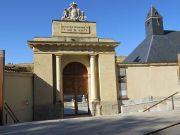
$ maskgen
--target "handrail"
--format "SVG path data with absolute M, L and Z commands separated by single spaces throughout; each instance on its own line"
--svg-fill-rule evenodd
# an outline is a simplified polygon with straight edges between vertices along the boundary
M 142 112 L 144 112 L 151 109 L 152 108 L 157 105 L 170 98 L 171 96 L 172 98 L 172 107 L 174 110 L 174 102 L 173 104 L 174 100 L 173 102 L 173 96 L 179 93 L 180 92 L 175 92 L 175 93 L 161 100 L 157 103 L 149 107 Z
M 166 126 L 166 127 L 161 128 L 154 131 L 152 131 L 148 133 L 144 134 L 145 135 L 150 135 L 158 133 L 157 134 L 160 132 L 169 128 L 171 128 L 175 126 L 180 125 L 180 122 L 177 123 L 175 123 L 171 125 Z
M 6 105 L 4 105 L 4 108 L 11 118 L 13 119 L 14 123 L 18 123 L 19 122 L 18 118 L 16 116 L 8 104 L 5 102 L 4 104 Z M 7 124 L 7 118 L 6 118 L 6 124 Z M 7 117 L 7 116 L 6 117 Z

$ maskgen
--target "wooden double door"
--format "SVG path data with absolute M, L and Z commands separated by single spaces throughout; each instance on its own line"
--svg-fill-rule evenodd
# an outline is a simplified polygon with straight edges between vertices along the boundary
M 85 114 L 89 114 L 88 97 L 88 73 L 86 68 L 83 64 L 76 62 L 72 62 L 65 67 L 63 71 L 63 84 L 64 102 L 64 115 L 72 115 Z

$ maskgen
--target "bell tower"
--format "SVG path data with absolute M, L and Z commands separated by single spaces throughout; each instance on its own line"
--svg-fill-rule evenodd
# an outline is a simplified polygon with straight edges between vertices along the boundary
M 147 16 L 146 19 L 145 23 L 146 33 L 147 36 L 154 35 L 162 35 L 164 34 L 163 23 L 163 18 L 155 8 L 155 7 L 152 6 L 150 9 L 150 11 L 149 11 Z

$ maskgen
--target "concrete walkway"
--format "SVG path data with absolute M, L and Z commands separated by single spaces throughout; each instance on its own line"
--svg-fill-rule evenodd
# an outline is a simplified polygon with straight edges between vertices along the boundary
M 180 122 L 180 111 L 168 111 L 164 112 L 153 112 L 141 113 L 123 114 L 111 116 L 93 117 L 74 118 L 68 119 L 53 120 L 45 121 L 41 121 L 25 123 L 6 126 L 4 126 L 0 127 L 0 135 L 9 135 L 13 134 L 18 135 L 69 135 L 140 135 L 159 129 L 170 125 L 175 123 Z

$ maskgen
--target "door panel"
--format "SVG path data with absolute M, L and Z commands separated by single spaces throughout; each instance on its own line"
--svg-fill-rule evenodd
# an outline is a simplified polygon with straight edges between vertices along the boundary
M 80 63 L 74 62 L 69 64 L 64 68 L 63 75 L 63 83 L 64 101 L 64 114 L 66 115 L 73 114 L 73 113 L 77 115 L 78 114 L 88 114 L 89 107 L 88 106 L 88 86 L 87 88 L 88 80 L 87 70 L 85 66 Z

